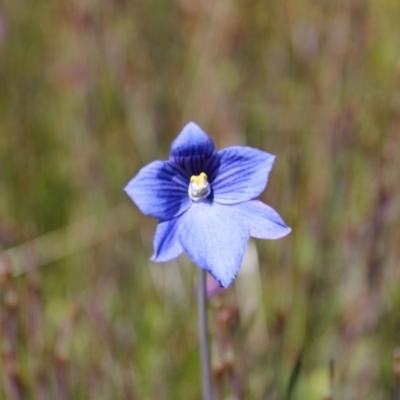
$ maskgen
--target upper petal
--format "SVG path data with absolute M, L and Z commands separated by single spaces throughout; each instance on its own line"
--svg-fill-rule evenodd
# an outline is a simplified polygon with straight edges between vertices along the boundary
M 219 282 L 222 287 L 227 287 L 234 279 L 241 265 L 249 237 L 249 230 L 246 224 L 240 219 L 235 218 L 235 214 L 230 207 L 214 203 L 201 201 L 203 202 L 193 203 L 192 207 L 181 217 L 182 223 L 179 233 L 179 240 L 184 250 L 195 263 L 200 267 L 205 269 Z
M 214 201 L 223 204 L 233 204 L 253 199 L 259 195 L 266 187 L 268 177 L 274 162 L 275 156 L 263 151 L 249 147 L 234 146 L 222 150 L 209 159 L 206 164 L 206 170 L 212 170 L 210 181 L 212 185 Z
M 252 237 L 263 239 L 278 239 L 290 233 L 291 229 L 287 226 L 279 215 L 274 209 L 259 201 L 253 200 L 230 206 L 238 214 L 238 218 L 241 218 L 248 226 Z
M 160 161 L 154 161 L 141 169 L 138 173 L 127 185 L 124 190 L 144 214 L 162 220 L 166 220 L 171 219 L 185 211 L 190 207 L 192 201 L 188 195 L 188 180 L 181 168 L 173 163 Z
M 215 152 L 215 148 L 214 144 L 212 140 L 197 124 L 193 122 L 188 122 L 184 127 L 176 139 L 172 142 L 171 149 L 171 158 L 179 157 L 198 156 L 204 156 L 209 157 Z
M 179 216 L 171 220 L 159 222 L 157 226 L 156 232 L 154 238 L 154 253 L 151 260 L 157 262 L 166 262 L 171 260 L 177 257 L 181 254 L 183 250 L 178 238 L 180 216 Z

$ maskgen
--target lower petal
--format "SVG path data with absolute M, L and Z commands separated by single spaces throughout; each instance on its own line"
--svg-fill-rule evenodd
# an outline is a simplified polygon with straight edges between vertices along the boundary
M 235 277 L 241 265 L 249 237 L 249 231 L 246 223 L 242 220 L 235 217 L 235 212 L 231 207 L 209 202 L 202 201 L 193 205 L 186 213 L 181 216 L 182 223 L 179 233 L 179 240 L 184 250 L 189 256 L 198 266 L 207 270 L 219 283 L 223 287 L 228 287 Z
M 158 223 L 154 239 L 154 253 L 151 258 L 152 261 L 159 262 L 166 262 L 171 260 L 177 257 L 181 254 L 183 250 L 178 238 L 178 233 L 180 216 L 171 220 Z
M 252 237 L 263 239 L 278 239 L 290 233 L 291 228 L 287 227 L 283 220 L 275 210 L 267 205 L 257 200 L 250 201 L 241 203 L 230 206 L 237 213 L 239 218 L 243 220 L 248 226 Z

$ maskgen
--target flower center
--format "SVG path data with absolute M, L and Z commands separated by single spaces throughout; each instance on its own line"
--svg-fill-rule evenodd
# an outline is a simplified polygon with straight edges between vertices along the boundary
M 208 182 L 208 178 L 206 174 L 203 172 L 199 174 L 201 175 L 195 175 L 191 176 L 189 185 L 188 192 L 189 195 L 192 200 L 197 201 L 205 198 L 209 195 L 211 190 Z

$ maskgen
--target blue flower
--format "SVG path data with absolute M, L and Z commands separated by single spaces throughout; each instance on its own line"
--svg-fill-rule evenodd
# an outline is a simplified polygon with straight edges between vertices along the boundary
M 195 123 L 189 122 L 173 142 L 171 148 L 169 161 L 155 161 L 142 168 L 126 187 L 125 191 L 143 213 L 159 220 L 155 235 L 153 261 L 166 262 L 178 257 L 184 250 L 198 266 L 205 269 L 224 287 L 228 287 L 235 278 L 242 262 L 250 236 L 262 239 L 277 239 L 287 235 L 290 231 L 276 211 L 265 204 L 255 199 L 265 188 L 269 174 L 276 156 L 254 148 L 236 146 L 227 148 L 217 152 L 211 138 Z

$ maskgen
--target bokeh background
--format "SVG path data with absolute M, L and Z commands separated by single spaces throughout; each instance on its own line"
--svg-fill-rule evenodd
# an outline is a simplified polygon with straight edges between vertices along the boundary
M 400 185 L 399 121 L 400 117 L 400 3 L 396 0 L 284 0 L 130 0 L 22 1 L 0 0 L 0 400 L 45 399 L 200 399 L 200 387 L 196 300 L 196 269 L 185 256 L 163 266 L 149 262 L 156 221 L 143 216 L 121 190 L 143 165 L 154 159 L 167 159 L 170 143 L 189 119 L 198 122 L 213 138 L 218 148 L 240 144 L 261 148 L 278 156 L 262 200 L 278 210 L 293 232 L 280 241 L 251 241 L 238 280 L 228 290 L 210 299 L 210 327 L 216 399 L 371 400 L 400 398 Z

